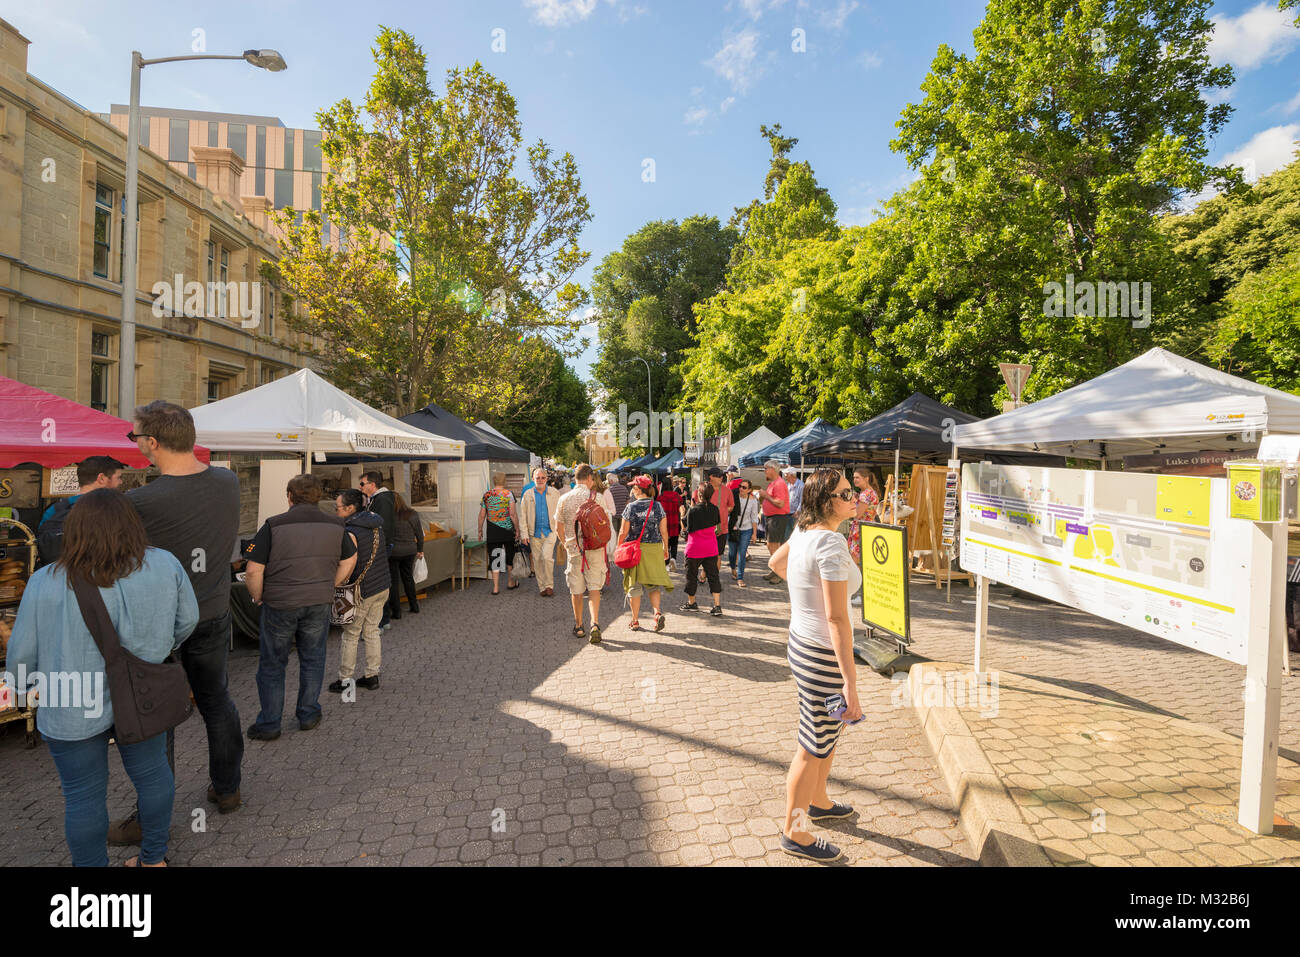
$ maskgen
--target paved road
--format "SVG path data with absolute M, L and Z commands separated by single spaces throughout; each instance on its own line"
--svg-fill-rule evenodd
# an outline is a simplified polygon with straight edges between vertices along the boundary
M 784 809 L 784 777 L 794 746 L 796 695 L 784 655 L 787 616 L 784 590 L 762 583 L 764 550 L 754 547 L 749 590 L 724 585 L 725 618 L 679 613 L 681 575 L 677 575 L 665 632 L 630 632 L 617 585 L 606 588 L 605 643 L 595 647 L 572 637 L 566 590 L 544 600 L 531 582 L 493 598 L 486 583 L 427 599 L 419 616 L 404 616 L 385 636 L 382 687 L 348 704 L 328 695 L 323 725 L 311 732 L 288 731 L 276 742 L 249 742 L 244 765 L 244 809 L 223 818 L 205 804 L 206 754 L 201 720 L 193 719 L 178 732 L 178 790 L 170 857 L 186 865 L 265 864 L 693 864 L 806 866 L 780 853 L 777 840 Z M 891 683 L 864 669 L 860 683 L 867 721 L 842 737 L 831 791 L 859 809 L 859 819 L 827 829 L 852 864 L 969 865 L 972 855 L 912 710 L 899 704 Z M 0 738 L 0 865 L 67 863 L 57 777 L 45 747 L 24 752 L 20 732 Z M 246 653 L 231 661 L 231 682 L 245 727 L 255 717 L 255 655 Z M 130 807 L 129 783 L 114 757 L 109 804 L 114 816 Z M 338 666 L 334 639 L 327 681 Z M 128 856 L 126 849 L 111 849 L 114 862 Z

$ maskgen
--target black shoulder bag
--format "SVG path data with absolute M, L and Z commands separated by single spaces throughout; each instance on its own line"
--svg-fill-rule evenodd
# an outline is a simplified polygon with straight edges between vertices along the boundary
M 105 670 L 114 716 L 114 737 L 123 744 L 136 744 L 173 728 L 190 718 L 194 708 L 185 671 L 179 662 L 169 661 L 158 663 L 147 662 L 123 648 L 98 587 L 84 580 L 76 580 L 72 586 L 84 620 L 105 662 Z

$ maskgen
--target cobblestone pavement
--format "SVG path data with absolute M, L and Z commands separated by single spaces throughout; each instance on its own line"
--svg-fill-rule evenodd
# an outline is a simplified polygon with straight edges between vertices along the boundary
M 679 612 L 682 576 L 675 574 L 666 631 L 631 633 L 617 580 L 604 591 L 605 643 L 595 647 L 573 637 L 567 591 L 542 599 L 532 581 L 493 598 L 485 581 L 453 593 L 445 588 L 385 632 L 382 686 L 349 704 L 324 694 L 325 721 L 312 732 L 298 732 L 291 715 L 279 741 L 246 743 L 242 810 L 224 817 L 205 804 L 206 752 L 202 721 L 194 717 L 177 731 L 178 785 L 170 858 L 184 865 L 271 864 L 419 865 L 436 863 L 804 865 L 777 850 L 786 770 L 795 747 L 796 693 L 785 658 L 787 607 L 784 590 L 762 582 L 764 550 L 753 548 L 748 590 L 724 583 L 725 618 Z M 845 732 L 837 754 L 831 794 L 856 806 L 859 818 L 824 830 L 855 864 L 966 865 L 974 863 L 950 798 L 911 708 L 898 704 L 892 683 L 860 667 L 860 686 L 867 722 Z M 46 748 L 23 751 L 21 731 L 0 737 L 0 865 L 67 864 L 58 779 Z M 255 654 L 243 649 L 231 662 L 231 683 L 245 728 L 256 715 Z M 110 814 L 128 811 L 132 792 L 117 757 L 111 759 Z M 327 683 L 337 672 L 338 638 L 331 640 Z M 287 701 L 296 695 L 296 670 L 291 663 Z M 124 860 L 130 851 L 112 848 L 111 860 Z

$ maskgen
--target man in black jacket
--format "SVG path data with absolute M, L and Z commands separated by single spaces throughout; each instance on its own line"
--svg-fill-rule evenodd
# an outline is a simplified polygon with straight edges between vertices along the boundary
M 396 526 L 395 501 L 393 493 L 383 486 L 383 475 L 377 471 L 365 471 L 361 476 L 359 486 L 362 493 L 366 498 L 366 508 L 381 518 L 384 537 L 389 552 L 383 556 L 383 560 L 388 564 L 390 581 L 398 576 L 397 563 L 391 559 L 391 547 L 395 539 Z M 400 611 L 393 610 L 391 602 L 386 602 L 383 609 L 383 615 L 379 627 L 383 629 L 389 626 L 390 618 L 400 618 Z
M 37 546 L 42 565 L 48 565 L 57 561 L 61 555 L 63 544 L 63 528 L 66 517 L 72 506 L 81 496 L 100 488 L 118 489 L 121 484 L 121 471 L 124 467 L 123 463 L 107 455 L 90 456 L 76 465 L 79 488 L 78 494 L 54 503 L 44 513 L 38 527 Z
M 378 689 L 381 658 L 380 621 L 391 584 L 387 555 L 389 550 L 379 514 L 363 510 L 362 494 L 354 489 L 345 489 L 336 496 L 336 515 L 345 522 L 346 530 L 356 549 L 355 571 L 344 587 L 360 582 L 360 600 L 355 609 L 352 621 L 343 626 L 339 678 L 328 687 L 331 692 L 340 693 L 355 680 L 357 688 Z M 364 678 L 355 679 L 358 639 L 365 642 L 366 665 Z

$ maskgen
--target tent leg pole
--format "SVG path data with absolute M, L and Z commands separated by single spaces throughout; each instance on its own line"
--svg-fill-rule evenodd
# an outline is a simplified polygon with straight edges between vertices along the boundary
M 312 474 L 312 457 L 311 436 L 310 427 L 306 432 L 305 455 L 304 453 L 305 464 L 304 474 Z
M 974 670 L 977 675 L 983 673 L 986 660 L 986 643 L 988 623 L 988 579 L 981 575 L 976 575 L 976 602 L 975 615 L 976 635 L 974 661 Z
M 460 467 L 460 492 L 461 530 L 462 538 L 466 538 L 465 521 L 465 496 L 464 491 L 465 469 L 465 451 L 463 446 Z M 465 548 L 462 544 L 461 555 L 461 573 L 462 591 L 467 587 L 467 577 L 465 563 Z

